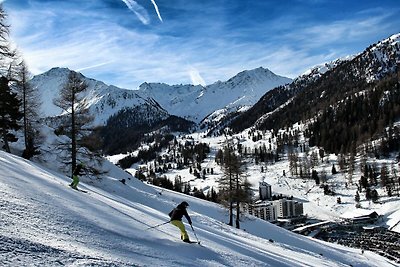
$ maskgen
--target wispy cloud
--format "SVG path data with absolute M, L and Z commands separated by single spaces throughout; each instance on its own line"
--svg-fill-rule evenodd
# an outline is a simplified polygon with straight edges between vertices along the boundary
M 141 22 L 146 25 L 150 23 L 150 19 L 148 14 L 145 8 L 144 8 L 135 1 L 133 0 L 122 0 L 131 11 L 134 12 Z
M 15 40 L 34 74 L 42 73 L 55 66 L 66 67 L 81 71 L 84 75 L 125 88 L 135 89 L 143 82 L 163 82 L 171 84 L 186 83 L 199 84 L 212 83 L 218 80 L 225 81 L 242 70 L 264 66 L 278 74 L 288 76 L 293 78 L 315 65 L 344 56 L 360 52 L 370 44 L 389 35 L 393 30 L 399 29 L 400 19 L 395 14 L 399 12 L 399 8 L 391 10 L 386 8 L 369 10 L 354 5 L 357 12 L 348 12 L 346 16 L 339 12 L 329 16 L 322 16 L 320 12 L 324 5 L 318 5 L 317 10 L 308 10 L 303 13 L 297 9 L 306 10 L 305 3 L 316 1 L 308 0 L 291 10 L 291 5 L 280 6 L 276 1 L 247 1 L 231 0 L 229 7 L 223 0 L 207 0 L 197 1 L 175 0 L 170 4 L 157 5 L 161 1 L 127 0 L 111 1 L 107 0 L 85 1 L 77 0 L 61 1 L 29 0 L 5 1 L 5 7 L 15 6 L 8 12 L 11 26 L 11 35 Z M 151 25 L 151 20 L 148 11 L 154 7 L 159 20 L 163 21 L 161 13 L 168 14 L 168 22 Z M 136 15 L 140 23 L 135 23 Z
M 189 72 L 190 77 L 193 85 L 200 85 L 204 86 L 207 84 L 201 76 L 199 72 L 196 68 L 192 67 L 190 67 Z
M 295 34 L 291 33 L 292 37 L 294 37 L 298 40 L 302 40 L 302 45 L 309 45 L 315 47 L 319 47 L 337 42 L 346 42 L 354 40 L 356 38 L 361 38 L 369 35 L 372 33 L 379 33 L 383 27 L 389 27 L 389 24 L 385 24 L 385 20 L 389 18 L 393 15 L 391 11 L 385 14 L 381 14 L 364 18 L 355 17 L 347 20 L 332 21 L 332 22 L 319 25 L 314 25 L 299 31 Z
M 160 14 L 159 9 L 155 1 L 156 0 L 151 0 L 151 1 L 153 4 L 156 12 L 160 21 L 163 22 L 163 20 Z

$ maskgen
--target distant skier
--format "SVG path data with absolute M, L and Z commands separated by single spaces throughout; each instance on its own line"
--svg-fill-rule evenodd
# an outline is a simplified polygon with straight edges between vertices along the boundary
M 79 163 L 74 170 L 73 173 L 72 177 L 73 181 L 70 185 L 73 189 L 78 189 L 77 187 L 79 183 L 79 175 L 80 175 L 82 171 L 85 166 L 83 163 Z
M 184 201 L 180 204 L 169 213 L 170 219 L 171 217 L 170 223 L 177 227 L 178 227 L 181 232 L 181 239 L 185 242 L 191 243 L 190 242 L 189 237 L 182 222 L 182 217 L 185 216 L 189 224 L 192 225 L 192 223 L 191 219 L 188 214 L 186 208 L 190 205 L 185 201 Z

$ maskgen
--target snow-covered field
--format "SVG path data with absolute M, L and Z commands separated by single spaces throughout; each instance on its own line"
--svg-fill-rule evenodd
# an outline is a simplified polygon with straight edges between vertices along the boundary
M 227 217 L 225 211 L 215 204 L 173 192 L 152 187 L 133 178 L 128 180 L 129 174 L 109 164 L 109 176 L 102 179 L 91 182 L 83 178 L 80 187 L 89 193 L 78 192 L 68 187 L 70 179 L 65 176 L 13 155 L 0 151 L 0 203 L 1 207 L 0 224 L 0 266 L 275 266 L 397 266 L 385 258 L 367 251 L 363 255 L 360 250 L 348 248 L 300 236 L 256 218 L 248 219 L 242 222 L 243 231 L 226 226 Z M 193 221 L 193 226 L 201 245 L 180 242 L 178 229 L 169 224 L 148 230 L 152 226 L 169 221 L 167 213 L 175 206 L 184 200 L 190 203 L 189 213 Z M 186 225 L 191 239 L 196 240 L 193 231 Z M 126 186 L 117 180 L 123 178 L 127 179 Z

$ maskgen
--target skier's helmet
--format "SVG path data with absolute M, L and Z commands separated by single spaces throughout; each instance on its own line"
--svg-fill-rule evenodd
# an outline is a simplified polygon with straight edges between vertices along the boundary
M 189 204 L 185 201 L 183 201 L 180 205 L 185 207 L 185 208 L 189 206 Z

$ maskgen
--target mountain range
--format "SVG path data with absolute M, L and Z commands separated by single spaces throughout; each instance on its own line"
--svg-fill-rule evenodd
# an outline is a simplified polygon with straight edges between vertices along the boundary
M 198 123 L 208 115 L 220 109 L 236 110 L 250 107 L 267 91 L 277 86 L 291 82 L 291 79 L 274 74 L 269 70 L 261 67 L 256 69 L 242 72 L 225 82 L 219 81 L 208 86 L 178 85 L 170 85 L 158 83 L 142 83 L 137 90 L 122 89 L 93 79 L 87 78 L 80 74 L 81 78 L 88 86 L 83 99 L 83 107 L 89 109 L 95 116 L 95 125 L 104 125 L 110 116 L 125 108 L 141 107 L 146 106 L 163 117 L 174 115 Z M 33 77 L 30 82 L 33 87 L 38 89 L 42 98 L 42 117 L 61 115 L 63 111 L 54 105 L 53 101 L 66 82 L 69 74 L 72 70 L 64 68 L 54 68 L 44 73 Z
M 374 91 L 377 85 L 392 75 L 398 75 L 400 58 L 399 33 L 368 47 L 360 54 L 329 62 L 311 69 L 293 80 L 275 74 L 261 67 L 256 69 L 243 71 L 225 82 L 218 81 L 207 86 L 195 85 L 170 85 L 159 83 L 143 83 L 135 90 L 122 89 L 96 80 L 81 76 L 88 86 L 80 106 L 88 109 L 94 116 L 94 126 L 107 126 L 107 121 L 113 116 L 113 125 L 125 125 L 131 128 L 147 128 L 144 132 L 152 131 L 166 125 L 176 124 L 175 119 L 165 122 L 171 115 L 188 121 L 184 127 L 187 131 L 195 125 L 212 133 L 217 129 L 230 128 L 237 132 L 253 126 L 260 129 L 277 129 L 290 126 L 297 122 L 316 118 L 315 114 L 324 114 L 326 107 L 334 107 L 354 95 L 365 96 Z M 42 98 L 42 117 L 62 115 L 62 111 L 52 103 L 65 83 L 71 70 L 64 68 L 54 68 L 44 73 L 36 76 L 29 83 L 38 90 Z M 391 100 L 395 101 L 397 94 L 393 90 Z M 384 96 L 389 89 L 383 89 L 380 98 Z M 397 116 L 397 110 L 395 106 L 392 118 Z M 379 133 L 375 131 L 366 136 L 370 137 Z M 370 115 L 375 118 L 380 111 L 376 110 L 376 114 Z M 319 134 L 315 133 L 314 139 L 318 139 Z M 369 105 L 376 105 L 375 101 Z

